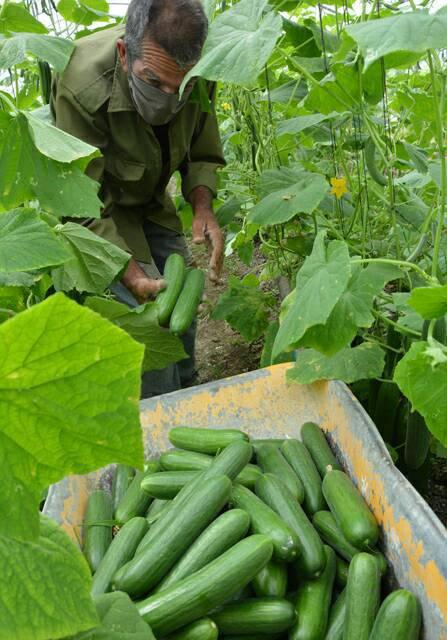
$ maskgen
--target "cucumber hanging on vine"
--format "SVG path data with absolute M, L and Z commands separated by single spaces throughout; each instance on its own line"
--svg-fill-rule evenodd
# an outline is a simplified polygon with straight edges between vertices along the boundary
M 45 104 L 49 104 L 51 95 L 52 74 L 50 66 L 47 62 L 42 60 L 38 60 L 38 65 L 40 84 L 41 96 Z
M 365 142 L 365 162 L 371 177 L 376 183 L 382 186 L 386 186 L 388 183 L 387 177 L 378 169 L 376 162 L 376 145 L 371 137 Z

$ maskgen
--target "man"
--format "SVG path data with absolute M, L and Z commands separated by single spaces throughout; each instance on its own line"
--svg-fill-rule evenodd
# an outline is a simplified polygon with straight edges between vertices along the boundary
M 206 242 L 210 251 L 210 280 L 218 281 L 223 259 L 223 236 L 212 210 L 212 199 L 216 192 L 216 169 L 224 165 L 216 117 L 213 109 L 214 85 L 203 84 L 211 102 L 211 108 L 204 112 L 191 94 L 196 81 L 189 82 L 180 100 L 179 89 L 187 73 L 198 62 L 207 33 L 208 24 L 200 0 L 132 0 L 129 6 L 125 25 L 108 29 L 79 40 L 69 64 L 64 72 L 53 84 L 51 107 L 56 126 L 100 149 L 103 155 L 90 163 L 86 173 L 101 184 L 99 195 L 104 204 L 101 218 L 80 221 L 92 230 L 133 255 L 121 281 L 112 288 L 119 300 L 133 306 L 147 301 L 165 286 L 160 278 L 167 256 L 173 252 L 181 253 L 188 261 L 190 256 L 174 206 L 166 191 L 171 176 L 177 169 L 181 173 L 183 195 L 193 208 L 193 242 Z M 185 347 L 191 358 L 160 372 L 148 373 L 143 375 L 142 398 L 169 391 L 191 383 L 194 375 L 194 329 L 185 339 Z

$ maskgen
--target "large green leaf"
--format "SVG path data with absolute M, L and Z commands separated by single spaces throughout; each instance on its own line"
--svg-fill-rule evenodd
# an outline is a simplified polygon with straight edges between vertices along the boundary
M 274 12 L 265 12 L 268 0 L 242 0 L 219 16 L 212 22 L 201 60 L 187 75 L 183 83 L 183 88 L 191 77 L 201 76 L 209 80 L 217 80 L 250 86 L 254 84 L 273 50 L 276 42 L 281 33 L 282 22 L 280 16 Z
M 114 461 L 141 467 L 143 455 L 138 406 L 143 348 L 122 330 L 59 293 L 0 325 L 0 448 L 2 452 L 0 512 L 8 515 L 0 520 L 0 533 L 25 540 L 37 538 L 39 525 L 37 510 L 42 490 L 49 485 L 72 473 L 87 473 Z
M 361 380 L 379 377 L 382 373 L 385 361 L 385 353 L 377 344 L 363 343 L 356 347 L 343 349 L 330 358 L 312 349 L 306 349 L 298 352 L 295 367 L 287 371 L 287 380 L 302 384 L 308 384 L 320 380 L 341 380 L 350 383 Z
M 280 122 L 277 129 L 278 135 L 287 134 L 295 135 L 306 129 L 317 125 L 324 121 L 335 117 L 339 117 L 340 113 L 335 112 L 333 113 L 325 114 L 315 113 L 317 114 L 303 115 L 299 116 Z
M 262 336 L 269 324 L 269 312 L 272 305 L 272 297 L 259 289 L 259 281 L 253 274 L 249 274 L 241 281 L 234 277 L 230 277 L 228 290 L 220 296 L 219 300 L 212 313 L 212 319 L 217 320 L 226 320 L 233 329 L 239 332 L 247 342 L 251 342 Z
M 392 265 L 370 264 L 364 269 L 359 265 L 353 265 L 351 278 L 346 289 L 335 306 L 325 324 L 315 326 L 308 330 L 298 345 L 311 347 L 329 356 L 333 355 L 352 341 L 359 328 L 366 328 L 371 326 L 375 319 L 372 313 L 374 300 L 377 295 L 382 291 L 386 283 L 402 276 L 402 272 Z
M 86 306 L 108 319 L 126 331 L 136 340 L 145 346 L 145 354 L 143 362 L 143 370 L 156 370 L 164 368 L 188 357 L 180 339 L 158 325 L 156 307 L 154 303 L 148 303 L 139 307 L 132 309 L 121 303 L 103 298 L 92 297 L 87 299 Z
M 0 156 L 0 203 L 6 210 L 21 205 L 24 201 L 37 199 L 43 209 L 58 216 L 85 217 L 100 217 L 101 202 L 98 196 L 99 185 L 84 174 L 79 165 L 83 166 L 83 158 L 69 164 L 57 161 L 42 155 L 35 146 L 28 124 L 28 119 L 20 112 L 17 117 L 11 119 L 3 144 L 2 152 Z M 64 152 L 66 158 L 69 152 Z M 74 153 L 73 148 L 69 154 Z
M 305 213 L 309 214 L 313 212 L 323 199 L 329 190 L 329 186 L 325 178 L 321 174 L 303 172 L 300 179 L 293 185 L 270 194 L 251 209 L 248 218 L 251 223 L 262 225 L 270 225 L 285 223 L 299 213 Z
M 150 628 L 144 621 L 139 614 L 135 604 L 126 593 L 118 591 L 98 596 L 94 599 L 97 611 L 101 621 L 101 625 L 89 631 L 78 634 L 69 640 L 156 640 Z
M 44 222 L 40 218 L 36 212 L 30 209 L 16 209 L 0 215 L 0 272 L 13 272 L 40 269 L 44 267 L 57 265 L 62 263 L 70 257 L 68 253 L 51 228 Z
M 19 64 L 26 60 L 29 54 L 46 61 L 54 67 L 57 71 L 61 72 L 68 63 L 74 48 L 73 42 L 69 40 L 52 36 L 33 33 L 22 33 L 0 41 L 0 68 L 9 68 Z
M 443 445 L 447 446 L 447 349 L 435 341 L 431 344 L 422 341 L 413 343 L 409 351 L 400 361 L 395 369 L 394 379 L 403 393 L 408 397 L 414 410 L 418 411 L 424 418 L 428 427 L 433 434 Z
M 260 197 L 268 196 L 270 193 L 282 190 L 286 190 L 296 184 L 296 183 L 305 173 L 302 167 L 298 165 L 282 166 L 272 169 L 268 169 L 262 172 L 257 183 L 257 191 Z
M 351 267 L 347 245 L 341 241 L 332 241 L 326 246 L 324 232 L 320 232 L 316 237 L 311 255 L 307 257 L 297 276 L 296 289 L 296 297 L 285 315 L 276 338 L 273 350 L 274 358 L 282 352 L 291 351 L 298 342 L 311 327 L 325 323 L 347 286 L 351 275 Z
M 447 47 L 447 17 L 446 13 L 430 14 L 426 11 L 416 11 L 399 14 L 391 17 L 359 23 L 346 28 L 347 32 L 357 43 L 364 57 L 366 70 L 375 61 L 388 54 L 399 52 L 414 52 L 422 54 L 429 49 L 439 49 Z
M 88 26 L 99 21 L 107 21 L 108 19 L 109 6 L 107 0 L 85 0 L 85 2 L 81 2 L 80 0 L 60 0 L 57 6 L 57 10 L 67 21 L 76 23 L 81 25 Z
M 29 13 L 24 4 L 20 3 L 7 2 L 3 6 L 0 13 L 0 34 L 14 34 L 19 32 L 36 33 L 44 34 L 48 32 L 47 28 Z
M 131 256 L 120 248 L 99 236 L 80 224 L 69 222 L 57 229 L 58 234 L 70 257 L 63 265 L 52 270 L 52 275 L 56 290 L 70 291 L 74 289 L 81 292 L 102 293 L 118 276 L 125 269 Z
M 431 287 L 422 287 L 413 289 L 410 297 L 407 303 L 416 310 L 424 319 L 435 319 L 440 318 L 447 314 L 447 285 Z
M 39 537 L 32 541 L 16 540 L 0 535 L 0 559 L 3 577 L 0 583 L 0 640 L 46 640 L 50 638 L 59 638 L 83 630 L 89 629 L 98 622 L 94 605 L 90 595 L 91 575 L 85 559 L 64 532 L 49 518 L 41 516 Z M 16 499 L 20 501 L 17 512 L 19 512 L 22 498 L 18 492 Z M 10 510 L 2 512 L 10 517 Z M 41 446 L 46 444 L 43 436 Z

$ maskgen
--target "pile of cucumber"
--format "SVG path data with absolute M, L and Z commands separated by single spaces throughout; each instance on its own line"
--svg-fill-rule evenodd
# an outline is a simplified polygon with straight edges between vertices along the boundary
M 194 268 L 187 269 L 183 257 L 178 254 L 172 253 L 168 258 L 165 265 L 163 276 L 166 282 L 166 288 L 157 295 L 156 302 L 159 325 L 169 327 L 170 331 L 176 335 L 182 335 L 188 330 L 195 318 L 202 298 L 205 284 L 205 276 L 202 270 Z
M 148 627 L 148 638 L 172 640 L 261 639 L 324 640 L 418 640 L 422 615 L 415 595 L 403 589 L 391 593 L 381 602 L 381 580 L 387 569 L 386 560 L 376 547 L 380 533 L 375 519 L 355 486 L 341 469 L 318 425 L 307 423 L 301 429 L 302 440 L 251 440 L 242 431 L 179 427 L 171 429 L 169 439 L 175 448 L 148 462 L 143 473 L 121 465 L 117 466 L 111 494 L 100 490 L 90 495 L 84 530 L 84 552 L 93 572 L 92 593 L 96 596 L 115 590 L 128 593 Z M 119 531 L 112 537 L 112 526 Z

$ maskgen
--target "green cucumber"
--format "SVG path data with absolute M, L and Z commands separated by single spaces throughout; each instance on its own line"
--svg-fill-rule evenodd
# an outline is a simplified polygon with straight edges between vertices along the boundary
M 345 621 L 343 640 L 369 640 L 371 632 L 380 602 L 380 573 L 378 561 L 372 554 L 360 553 L 355 556 L 351 562 L 348 574 Z
M 301 503 L 304 501 L 304 488 L 302 483 L 281 452 L 275 445 L 269 444 L 265 444 L 257 448 L 256 452 L 258 463 L 264 473 L 271 473 L 279 477 L 289 489 L 293 497 Z
M 300 585 L 297 596 L 296 609 L 297 621 L 289 633 L 289 640 L 323 640 L 327 627 L 336 568 L 335 553 L 330 547 L 325 545 L 324 550 L 326 557 L 326 565 L 324 570 L 320 577 L 314 580 L 304 582 Z
M 247 512 L 250 517 L 251 523 L 251 530 L 255 533 L 263 534 L 270 537 L 273 543 L 274 551 L 274 556 L 276 560 L 288 562 L 294 559 L 298 556 L 300 548 L 300 543 L 297 535 L 272 508 L 267 505 L 256 495 L 244 486 L 235 484 L 232 491 L 231 499 L 232 505 Z
M 136 605 L 141 616 L 151 627 L 156 635 L 161 637 L 207 614 L 230 598 L 248 584 L 270 559 L 273 551 L 273 544 L 267 536 L 253 535 L 242 540 L 202 569 L 169 588 L 147 598 Z
M 304 508 L 306 512 L 312 515 L 316 512 L 325 508 L 325 503 L 322 491 L 322 483 L 320 475 L 311 455 L 303 443 L 295 439 L 284 440 L 281 450 L 287 460 L 295 472 L 299 476 L 304 488 Z
M 330 609 L 329 619 L 326 634 L 323 640 L 343 640 L 344 626 L 346 610 L 346 599 L 347 593 L 345 588 Z M 384 636 L 383 640 L 386 640 Z
M 269 439 L 265 438 L 267 439 L 250 439 L 250 441 L 252 445 L 255 452 L 257 452 L 258 448 L 264 445 L 265 444 L 269 445 L 273 445 L 279 449 L 282 445 L 284 441 L 284 439 Z
M 214 454 L 236 441 L 248 441 L 248 436 L 240 430 L 234 429 L 217 429 L 184 427 L 177 427 L 170 430 L 168 437 L 171 443 L 176 447 L 201 453 Z
M 343 472 L 335 470 L 327 473 L 323 481 L 323 493 L 340 529 L 349 542 L 360 549 L 366 549 L 374 547 L 377 543 L 379 535 L 379 529 L 376 521 L 363 498 L 348 476 Z
M 402 398 L 397 411 L 395 424 L 394 429 L 393 441 L 392 443 L 393 447 L 400 447 L 405 444 L 407 433 L 409 413 L 409 404 L 406 398 Z
M 191 623 L 165 639 L 166 640 L 217 640 L 219 635 L 219 631 L 214 621 L 209 618 L 203 618 Z
M 158 519 L 149 530 L 137 550 L 138 554 L 144 549 L 152 544 L 153 539 L 162 534 L 166 528 L 176 516 L 176 511 L 183 502 L 188 500 L 190 493 L 194 491 L 196 487 L 206 483 L 209 478 L 215 477 L 221 475 L 226 475 L 230 480 L 234 480 L 244 468 L 252 455 L 252 447 L 247 441 L 238 439 L 224 448 L 220 454 L 213 458 L 211 466 L 200 474 L 183 488 L 162 513 Z
M 346 587 L 347 581 L 349 568 L 349 564 L 344 560 L 338 556 L 336 558 L 336 583 L 337 587 L 342 588 Z
M 203 271 L 199 269 L 192 269 L 186 276 L 182 289 L 173 309 L 169 324 L 171 332 L 177 335 L 183 335 L 189 328 L 196 317 L 198 308 L 201 302 L 205 285 L 205 275 Z
M 376 163 L 376 147 L 375 143 L 371 137 L 365 143 L 364 153 L 365 163 L 369 173 L 372 179 L 378 184 L 385 187 L 388 183 L 388 178 L 382 173 L 379 170 Z
M 238 633 L 259 633 L 267 635 L 284 632 L 292 626 L 295 620 L 295 612 L 293 604 L 283 598 L 271 598 L 261 598 L 248 600 L 244 602 L 228 604 L 216 613 L 212 614 L 213 619 L 219 628 L 219 632 L 223 635 Z
M 209 478 L 206 483 L 199 486 L 174 511 L 175 516 L 171 519 L 161 535 L 155 537 L 149 545 L 121 568 L 114 576 L 113 583 L 115 589 L 127 592 L 132 596 L 141 596 L 146 594 L 162 579 L 198 536 L 218 514 L 229 499 L 231 491 L 231 482 L 227 476 L 218 476 L 214 478 Z
M 246 535 L 250 524 L 250 519 L 247 513 L 239 509 L 234 509 L 224 513 L 211 523 L 193 543 L 186 552 L 173 567 L 157 587 L 156 592 L 169 587 L 197 571 L 223 553 Z
M 287 591 L 288 574 L 287 567 L 284 563 L 279 563 L 272 560 L 253 578 L 253 588 L 257 597 L 273 597 L 284 598 Z
M 153 524 L 157 520 L 158 520 L 161 514 L 167 507 L 167 506 L 171 504 L 171 500 L 166 500 L 154 499 L 149 506 L 145 516 L 149 525 Z
M 398 408 L 400 403 L 401 393 L 397 384 L 390 382 L 383 382 L 380 387 L 377 398 L 374 421 L 383 439 L 387 443 L 392 443 L 394 434 L 394 430 Z
M 285 638 L 284 634 L 278 634 L 270 635 L 266 636 L 265 634 L 251 634 L 247 635 L 238 635 L 224 636 L 225 640 L 268 640 L 282 640 Z
M 311 579 L 319 576 L 325 567 L 326 557 L 321 540 L 301 506 L 291 495 L 287 488 L 277 477 L 266 473 L 258 482 L 256 486 L 256 493 L 269 507 L 273 509 L 294 532 L 299 540 L 300 555 L 297 562 L 299 572 Z
M 198 471 L 173 471 L 171 472 L 161 472 L 145 475 L 141 482 L 141 489 L 153 498 L 165 500 L 174 498 L 185 485 L 197 476 Z
M 117 507 L 127 490 L 135 475 L 135 469 L 129 465 L 119 464 L 116 467 L 112 484 L 112 496 L 114 512 L 115 513 Z
M 98 490 L 89 495 L 84 523 L 84 554 L 93 574 L 97 570 L 112 540 L 113 510 L 111 495 L 106 491 Z
M 163 469 L 167 471 L 183 471 L 204 470 L 210 467 L 213 462 L 213 458 L 211 455 L 185 450 L 174 449 L 166 452 L 161 455 L 160 460 Z M 237 477 L 237 482 L 249 488 L 254 487 L 258 478 L 263 474 L 257 465 L 251 464 L 247 464 Z
M 334 517 L 330 511 L 322 511 L 315 514 L 312 521 L 315 528 L 324 542 L 331 546 L 334 550 L 346 560 L 350 562 L 354 556 L 362 551 L 350 543 L 343 534 Z M 387 571 L 387 563 L 385 557 L 379 551 L 370 551 L 378 560 L 382 576 Z
M 331 450 L 324 434 L 324 433 L 316 423 L 308 422 L 301 427 L 301 437 L 313 460 L 322 478 L 326 474 L 328 467 L 341 470 L 341 467 Z
M 120 523 L 124 523 L 136 516 L 143 516 L 146 512 L 153 498 L 141 489 L 141 482 L 146 475 L 157 472 L 159 468 L 159 462 L 150 462 L 145 467 L 145 471 L 143 472 L 137 470 L 135 475 L 126 492 L 117 506 L 115 510 L 115 518 Z
M 41 97 L 43 101 L 46 105 L 50 103 L 51 96 L 52 74 L 51 68 L 48 62 L 40 59 L 37 60 L 38 67 L 40 86 Z
M 424 463 L 429 453 L 431 440 L 431 434 L 426 425 L 424 418 L 418 412 L 414 411 L 409 414 L 407 426 L 404 455 L 405 462 L 408 468 L 414 470 L 419 469 Z
M 132 559 L 139 543 L 148 528 L 148 524 L 145 518 L 141 517 L 135 517 L 124 524 L 112 541 L 98 567 L 97 571 L 93 577 L 91 593 L 94 596 L 110 591 L 112 579 L 118 569 Z
M 166 283 L 166 288 L 159 293 L 156 299 L 155 303 L 157 311 L 159 324 L 162 326 L 168 326 L 171 315 L 182 290 L 185 278 L 185 262 L 183 256 L 177 253 L 173 253 L 168 256 L 165 264 L 163 276 Z
M 383 602 L 376 617 L 369 640 L 385 640 L 391 638 L 394 640 L 418 640 L 421 626 L 421 608 L 418 600 L 412 593 L 404 589 L 400 589 L 390 594 Z

